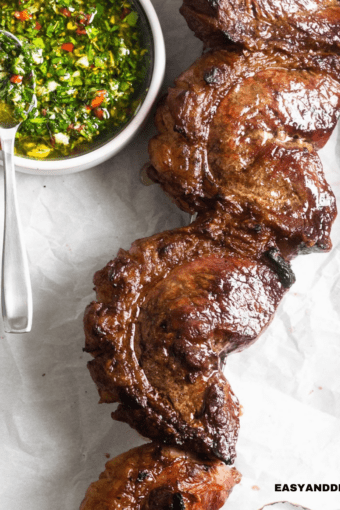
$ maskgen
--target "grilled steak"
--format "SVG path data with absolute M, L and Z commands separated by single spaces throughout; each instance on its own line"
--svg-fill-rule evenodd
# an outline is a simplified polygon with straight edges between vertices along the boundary
M 183 4 L 180 10 L 189 26 L 200 39 L 209 47 L 239 43 L 252 50 L 261 50 L 271 47 L 295 53 L 312 49 L 319 51 L 339 51 L 340 47 L 339 27 L 340 23 L 340 6 L 337 0 L 234 0 L 183 0 Z
M 177 79 L 159 105 L 156 115 L 157 135 L 150 141 L 148 175 L 163 188 L 184 211 L 199 214 L 191 225 L 135 241 L 128 252 L 123 250 L 94 277 L 97 299 L 88 306 L 85 315 L 86 350 L 95 358 L 88 365 L 102 402 L 120 403 L 111 417 L 128 423 L 140 433 L 156 442 L 130 451 L 109 462 L 99 481 L 90 486 L 80 510 L 112 508 L 191 510 L 220 508 L 239 479 L 238 473 L 224 466 L 234 461 L 239 425 L 239 404 L 222 372 L 225 357 L 252 344 L 269 324 L 282 298 L 295 279 L 289 261 L 299 253 L 331 249 L 330 232 L 336 213 L 334 195 L 325 179 L 317 151 L 325 145 L 335 126 L 340 112 L 340 7 L 336 0 L 302 0 L 278 2 L 274 0 L 184 0 L 181 11 L 196 34 L 211 48 Z M 198 458 L 193 458 L 187 451 L 194 451 Z M 164 444 L 180 448 L 175 451 Z
M 249 53 L 242 51 L 219 50 L 206 53 L 179 77 L 159 106 L 155 121 L 159 132 L 149 143 L 150 163 L 148 175 L 163 187 L 183 210 L 190 212 L 219 209 L 222 214 L 236 215 L 247 208 L 259 224 L 267 226 L 282 243 L 289 241 L 289 248 L 281 247 L 288 257 L 295 256 L 298 250 L 330 249 L 330 229 L 336 214 L 334 196 L 324 177 L 321 163 L 316 151 L 325 144 L 336 124 L 340 105 L 340 85 L 337 80 L 339 59 L 330 55 L 320 63 L 318 56 L 288 57 L 279 53 Z
M 217 510 L 221 508 L 235 485 L 240 482 L 240 475 L 235 468 L 230 468 L 220 461 L 204 461 L 197 459 L 194 455 L 156 444 L 148 444 L 135 448 L 107 462 L 105 471 L 100 475 L 99 480 L 91 484 L 80 507 L 80 510 L 105 510 L 114 509 L 137 510 Z
M 288 264 L 277 255 L 279 249 L 274 247 L 268 230 L 258 231 L 253 224 L 241 231 L 219 214 L 201 216 L 189 226 L 136 241 L 128 252 L 121 250 L 116 258 L 94 276 L 97 298 L 88 308 L 85 315 L 86 350 L 96 358 L 88 364 L 91 374 L 98 387 L 102 401 L 121 403 L 112 417 L 125 421 L 146 437 L 194 451 L 206 457 L 217 457 L 231 463 L 235 456 L 235 447 L 238 431 L 238 404 L 221 370 L 221 357 L 250 345 L 269 324 L 280 300 L 294 279 Z

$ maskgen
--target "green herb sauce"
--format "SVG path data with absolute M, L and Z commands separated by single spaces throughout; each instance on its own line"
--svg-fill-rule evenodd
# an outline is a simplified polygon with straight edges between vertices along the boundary
M 4 33 L 0 33 L 0 125 L 7 128 L 20 123 L 27 119 L 27 112 L 33 100 L 34 89 L 34 85 L 31 66 L 31 55 L 28 48 L 28 45 L 24 43 L 22 47 Z
M 6 0 L 1 0 L 0 28 L 14 34 L 21 40 L 29 43 L 32 58 L 31 63 L 35 75 L 37 104 L 22 124 L 17 134 L 16 151 L 22 155 L 35 158 L 51 158 L 74 155 L 82 151 L 102 133 L 108 130 L 112 132 L 119 131 L 131 118 L 141 102 L 138 91 L 145 79 L 147 71 L 147 50 L 143 47 L 138 14 L 126 0 L 102 0 L 93 3 L 80 0 Z M 18 64 L 15 56 L 11 65 Z

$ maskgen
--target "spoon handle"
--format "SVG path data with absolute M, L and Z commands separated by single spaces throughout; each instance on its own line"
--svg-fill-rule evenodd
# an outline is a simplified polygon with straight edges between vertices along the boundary
M 1 288 L 2 310 L 5 331 L 9 333 L 21 333 L 31 331 L 33 310 L 32 301 L 32 294 L 28 263 L 26 252 L 23 241 L 17 203 L 15 177 L 14 158 L 14 141 L 16 128 L 6 130 L 6 136 L 1 136 L 1 141 L 3 153 L 5 182 L 4 191 L 5 212 L 4 223 L 4 233 L 2 267 L 2 281 Z

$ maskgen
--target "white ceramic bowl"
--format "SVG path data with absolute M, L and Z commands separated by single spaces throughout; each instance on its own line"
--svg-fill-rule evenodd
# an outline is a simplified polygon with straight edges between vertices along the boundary
M 156 13 L 150 0 L 135 0 L 141 7 L 150 25 L 152 38 L 153 50 L 153 67 L 148 91 L 142 104 L 138 112 L 120 133 L 100 147 L 81 155 L 68 158 L 63 158 L 56 160 L 36 160 L 15 156 L 14 161 L 16 169 L 25 173 L 39 175 L 63 175 L 82 171 L 97 165 L 108 159 L 118 153 L 133 137 L 141 127 L 149 113 L 156 99 L 163 81 L 165 69 L 165 48 L 162 30 Z

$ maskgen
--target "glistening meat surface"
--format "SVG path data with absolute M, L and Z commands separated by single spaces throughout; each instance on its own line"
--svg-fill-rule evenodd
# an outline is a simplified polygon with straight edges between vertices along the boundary
M 89 363 L 89 369 L 104 402 L 120 402 L 120 407 L 112 414 L 114 418 L 128 423 L 146 437 L 197 452 L 206 457 L 218 457 L 229 463 L 233 461 L 239 425 L 239 410 L 237 401 L 221 369 L 221 355 L 249 346 L 268 325 L 293 276 L 284 261 L 274 256 L 276 252 L 268 232 L 258 232 L 252 226 L 237 230 L 231 219 L 216 214 L 201 216 L 190 226 L 156 235 L 135 242 L 128 253 L 121 250 L 116 258 L 94 276 L 98 300 L 88 307 L 85 315 L 86 349 L 96 358 Z
M 100 475 L 99 480 L 91 484 L 80 507 L 80 510 L 116 510 L 121 509 L 132 510 L 217 510 L 223 506 L 233 488 L 240 480 L 240 475 L 235 468 L 230 468 L 220 461 L 203 461 L 190 454 L 171 448 L 151 443 L 131 450 L 107 462 L 105 471 Z
M 223 46 L 233 43 L 239 43 L 252 50 L 260 50 L 268 48 L 278 48 L 290 52 L 305 52 L 311 49 L 321 51 L 339 51 L 340 45 L 339 27 L 340 23 L 340 8 L 338 0 L 189 0 L 184 0 L 180 10 L 192 31 L 208 46 Z
M 315 54 L 291 57 L 276 52 L 266 53 L 251 53 L 236 49 L 232 51 L 220 50 L 206 53 L 178 78 L 157 110 L 156 123 L 159 133 L 149 143 L 150 163 L 148 175 L 160 184 L 182 209 L 190 212 L 219 209 L 222 214 L 236 215 L 248 208 L 259 225 L 269 227 L 280 242 L 282 252 L 290 259 L 300 250 L 330 249 L 330 230 L 336 214 L 334 195 L 324 177 L 321 163 L 316 151 L 326 143 L 336 124 L 340 107 L 339 58 L 332 55 L 325 56 L 322 60 Z
M 182 11 L 189 25 L 210 49 L 178 78 L 160 103 L 156 115 L 157 134 L 149 144 L 148 176 L 161 186 L 184 211 L 199 215 L 190 226 L 135 241 L 129 251 L 120 250 L 117 257 L 94 276 L 97 300 L 89 305 L 85 315 L 86 351 L 94 356 L 88 366 L 104 403 L 119 402 L 112 416 L 129 424 L 143 435 L 159 442 L 176 446 L 183 451 L 195 451 L 206 463 L 218 458 L 229 464 L 233 462 L 239 426 L 239 404 L 221 370 L 225 356 L 251 345 L 270 323 L 282 297 L 295 280 L 289 262 L 297 253 L 331 249 L 330 230 L 336 215 L 334 195 L 325 179 L 317 151 L 325 145 L 336 124 L 340 109 L 339 5 L 335 0 L 289 0 L 279 3 L 272 0 L 184 0 Z M 226 493 L 217 485 L 214 471 L 206 481 L 206 501 L 199 490 L 193 499 L 172 483 L 181 454 L 190 463 L 189 456 L 176 452 L 177 460 L 169 464 L 169 451 L 163 447 L 161 456 L 167 458 L 165 470 L 154 452 L 150 463 L 154 485 L 150 485 L 146 474 L 143 486 L 137 488 L 138 475 L 135 466 L 144 466 L 139 449 L 133 450 L 107 466 L 103 484 L 96 481 L 84 502 L 103 502 L 103 508 L 120 508 L 115 499 L 118 487 L 124 498 L 124 508 L 144 509 L 163 508 L 175 510 L 220 508 Z M 183 463 L 180 471 L 190 482 L 190 492 L 196 484 L 196 479 Z M 226 480 L 229 488 L 235 483 L 235 472 L 228 471 Z M 202 471 L 195 470 L 200 484 Z M 166 488 L 157 482 L 167 480 Z M 80 509 L 92 510 L 92 505 Z

